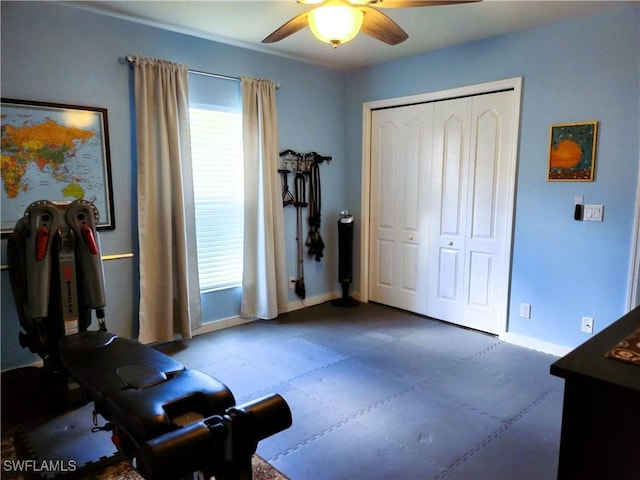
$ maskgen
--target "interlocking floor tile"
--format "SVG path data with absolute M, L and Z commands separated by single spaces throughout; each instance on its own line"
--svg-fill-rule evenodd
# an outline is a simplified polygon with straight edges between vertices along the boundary
M 402 339 L 394 342 L 390 342 L 375 349 L 354 355 L 359 360 L 365 364 L 391 374 L 396 378 L 402 380 L 411 385 L 424 380 L 437 378 L 449 369 L 457 365 L 456 359 L 443 355 L 436 351 L 419 347 Z
M 470 410 L 431 393 L 427 389 L 417 388 L 397 397 L 358 417 L 358 421 L 377 434 L 391 438 L 408 449 L 444 468 L 449 465 L 503 425 L 500 421 Z
M 292 480 L 441 480 L 542 480 L 555 478 L 561 421 L 563 382 L 549 374 L 549 365 L 557 358 L 505 343 L 495 337 L 376 304 L 362 304 L 354 308 L 339 308 L 327 303 L 282 315 L 273 321 L 258 321 L 174 344 L 169 351 L 189 367 L 201 369 L 229 385 L 239 404 L 269 393 L 280 393 L 291 406 L 294 426 L 260 442 L 258 452 Z
M 297 379 L 295 386 L 309 395 L 330 405 L 338 412 L 349 417 L 365 410 L 401 392 L 407 388 L 408 384 L 396 378 L 393 374 L 380 371 L 354 359 L 348 359 L 312 373 Z
M 501 370 L 482 366 L 472 361 L 459 365 L 447 372 L 447 376 L 429 384 L 430 389 L 444 398 L 473 410 L 504 421 L 510 420 L 541 396 L 546 390 L 546 386 L 541 386 L 531 382 L 529 378 L 515 375 Z
M 408 342 L 413 343 L 423 348 L 440 353 L 441 355 L 457 359 L 465 359 L 473 356 L 501 342 L 494 336 L 458 327 L 448 324 L 441 324 L 435 328 L 425 329 L 417 329 L 410 335 L 404 339 Z
M 285 398 L 292 412 L 293 424 L 289 429 L 260 442 L 258 452 L 263 458 L 270 459 L 276 457 L 301 444 L 309 441 L 315 437 L 321 432 L 331 429 L 345 420 L 345 416 L 337 413 L 332 407 L 321 400 L 311 397 L 292 385 L 284 385 L 276 391 Z
M 433 477 L 442 471 L 439 467 L 407 450 L 394 442 L 373 433 L 357 421 L 349 421 L 286 454 L 276 458 L 270 462 L 291 479 L 304 480 L 421 480 Z
M 521 417 L 511 424 L 496 436 L 486 440 L 474 450 L 470 450 L 465 458 L 438 478 L 463 480 L 472 479 L 494 479 L 553 480 L 557 477 L 558 456 L 562 403 L 562 394 L 553 392 L 534 405 Z

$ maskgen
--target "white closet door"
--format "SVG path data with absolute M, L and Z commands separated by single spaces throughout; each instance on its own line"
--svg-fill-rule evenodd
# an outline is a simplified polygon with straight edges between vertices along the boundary
M 429 220 L 428 215 L 428 190 L 422 187 L 429 184 L 432 122 L 433 108 L 430 104 L 375 110 L 372 115 L 371 156 L 370 243 L 369 295 L 371 300 L 419 313 L 426 313 L 426 270 Z
M 428 272 L 427 315 L 455 323 L 462 323 L 462 314 L 465 268 L 465 252 L 467 213 L 467 201 L 471 112 L 471 102 L 469 97 L 435 103 L 434 117 L 432 176 L 430 185 L 431 197 L 430 257 L 431 261 Z
M 436 103 L 434 118 L 434 150 L 432 192 L 431 256 L 435 261 L 430 266 L 427 311 L 428 315 L 465 326 L 496 334 L 501 331 L 507 309 L 509 269 L 511 245 L 508 229 L 513 208 L 514 156 L 512 151 L 514 92 L 509 91 Z

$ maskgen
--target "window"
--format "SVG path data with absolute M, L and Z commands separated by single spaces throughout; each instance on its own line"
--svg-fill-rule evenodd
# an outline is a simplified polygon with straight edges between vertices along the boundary
M 193 180 L 196 224 L 196 234 L 200 287 L 202 293 L 239 286 L 242 281 L 243 243 L 243 167 L 242 144 L 242 114 L 236 109 L 211 105 L 195 104 L 191 103 L 190 110 Z

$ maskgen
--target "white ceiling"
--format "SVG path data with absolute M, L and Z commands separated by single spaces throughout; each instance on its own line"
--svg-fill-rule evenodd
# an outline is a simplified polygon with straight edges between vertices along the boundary
M 174 31 L 260 51 L 288 57 L 341 70 L 350 70 L 441 48 L 599 12 L 616 6 L 616 1 L 577 1 L 485 0 L 479 3 L 393 9 L 380 9 L 409 33 L 409 39 L 397 46 L 389 46 L 361 33 L 353 40 L 335 49 L 315 39 L 308 27 L 277 43 L 267 45 L 260 43 L 262 39 L 293 17 L 314 7 L 298 4 L 293 0 L 227 1 L 152 1 L 116 0 L 112 1 L 81 1 L 61 2 L 68 5 Z

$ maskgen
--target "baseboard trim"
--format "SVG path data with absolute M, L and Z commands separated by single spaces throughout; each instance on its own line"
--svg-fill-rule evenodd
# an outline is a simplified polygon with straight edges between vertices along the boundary
M 510 332 L 506 332 L 499 335 L 500 340 L 509 343 L 560 357 L 561 357 L 573 350 L 573 348 L 544 341 L 531 337 Z
M 192 335 L 195 336 L 204 334 L 227 328 L 233 327 L 251 322 L 255 320 L 255 318 L 244 318 L 238 316 L 234 317 L 230 317 L 225 319 L 217 320 L 205 323 L 196 329 L 193 330 Z
M 340 295 L 335 291 L 324 294 L 306 298 L 304 299 L 299 299 L 292 301 L 290 301 L 287 308 L 287 312 L 295 311 L 300 309 L 317 305 L 330 301 L 339 297 Z
M 216 320 L 202 324 L 199 328 L 193 330 L 192 335 L 195 336 L 204 334 L 227 328 L 249 323 L 257 319 L 255 318 L 244 318 L 237 316 L 224 319 Z M 335 291 L 324 294 L 306 298 L 305 300 L 300 299 L 289 302 L 285 311 L 280 313 L 292 312 L 296 310 L 321 304 L 340 297 L 339 293 Z M 359 295 L 354 295 L 355 299 Z

